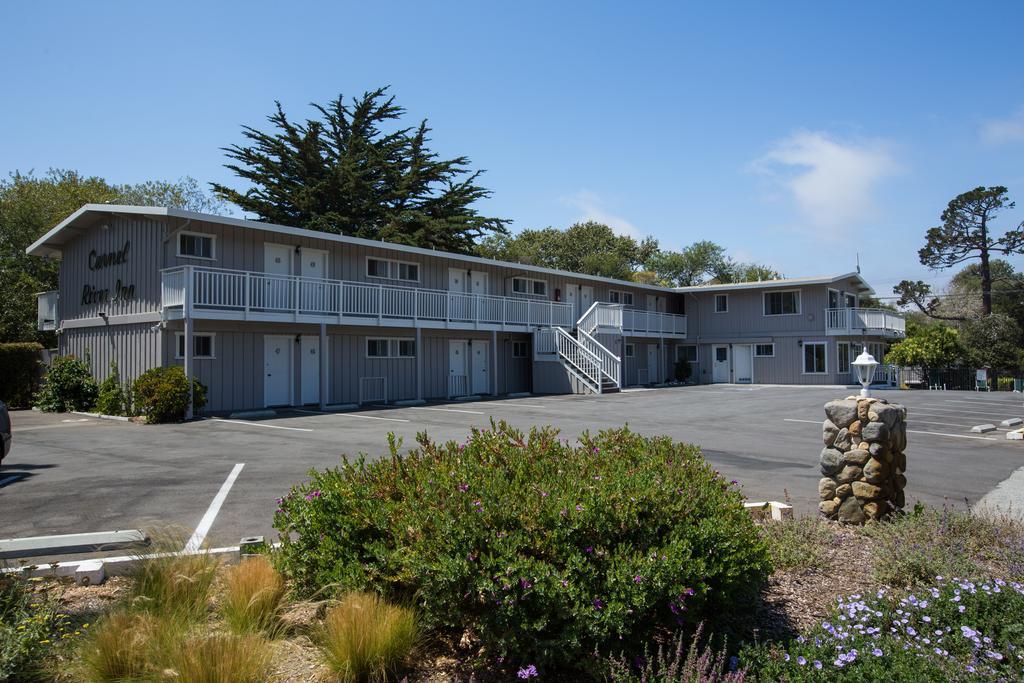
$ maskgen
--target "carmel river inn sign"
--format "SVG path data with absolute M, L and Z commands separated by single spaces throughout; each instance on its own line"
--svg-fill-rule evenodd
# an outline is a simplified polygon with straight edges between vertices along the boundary
M 85 284 L 82 293 L 81 306 L 105 303 L 109 302 L 114 303 L 127 301 L 135 298 L 135 284 L 123 284 L 122 280 L 118 278 L 112 291 L 106 288 L 100 289 L 90 284 Z M 127 260 L 131 245 L 131 241 L 126 241 L 120 250 L 98 254 L 95 250 L 90 251 L 88 258 L 88 266 L 90 271 L 98 271 L 111 266 L 125 264 Z

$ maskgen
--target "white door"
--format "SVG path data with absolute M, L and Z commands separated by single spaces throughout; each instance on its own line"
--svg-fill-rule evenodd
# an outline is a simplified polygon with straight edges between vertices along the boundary
M 716 383 L 728 383 L 730 380 L 730 371 L 729 348 L 727 345 L 716 345 L 712 347 L 712 362 L 713 368 L 712 381 Z
M 578 304 L 578 285 L 570 283 L 566 285 L 564 299 L 565 303 L 571 304 L 573 307 L 572 309 L 574 313 L 574 319 L 578 320 L 582 313 L 579 309 Z
M 463 396 L 469 394 L 467 366 L 467 342 L 463 340 L 449 340 L 449 396 Z
M 301 383 L 301 404 L 318 404 L 320 400 L 320 343 L 319 336 L 304 335 L 301 339 L 300 349 Z
M 659 367 L 660 365 L 658 355 L 659 349 L 657 344 L 647 344 L 647 360 L 648 378 L 651 383 L 661 383 L 664 379 L 661 375 Z
M 292 347 L 294 343 L 294 337 L 288 336 L 266 335 L 264 347 L 264 393 L 266 406 L 275 406 L 290 405 L 292 401 Z
M 580 303 L 579 307 L 580 313 L 578 317 L 581 317 L 592 305 L 594 301 L 594 287 L 585 285 L 580 287 Z
M 263 279 L 263 286 L 254 288 L 254 295 L 259 298 L 255 302 L 255 307 L 272 310 L 293 310 L 292 289 L 293 284 L 290 279 L 286 277 L 281 278 L 273 276 L 290 276 L 292 272 L 292 256 L 293 250 L 291 246 L 269 243 L 265 243 L 264 247 L 265 255 L 264 271 L 267 275 Z
M 472 344 L 472 394 L 490 394 L 490 346 L 488 341 L 474 340 Z
M 466 292 L 466 270 L 458 268 L 449 268 L 449 276 L 448 291 L 462 293 Z
M 739 384 L 749 384 L 753 383 L 753 349 L 752 345 L 734 345 L 733 350 L 735 382 Z
M 485 295 L 489 294 L 488 279 L 488 274 L 483 271 L 470 271 L 470 287 L 469 291 L 474 294 Z
M 300 292 L 301 310 L 315 313 L 325 313 L 330 312 L 327 299 L 327 288 L 325 284 L 316 280 L 322 280 L 327 278 L 327 252 L 323 250 L 302 248 L 300 255 L 300 268 L 299 273 L 304 279 L 299 284 Z M 308 280 L 304 278 L 310 278 L 314 280 Z

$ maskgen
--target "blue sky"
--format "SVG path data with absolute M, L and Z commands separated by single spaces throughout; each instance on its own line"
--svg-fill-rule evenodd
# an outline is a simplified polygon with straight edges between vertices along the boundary
M 469 156 L 494 195 L 480 210 L 514 220 L 513 229 L 568 225 L 584 217 L 607 221 L 623 233 L 656 236 L 667 249 L 708 238 L 723 244 L 738 258 L 769 263 L 790 277 L 852 271 L 858 249 L 864 274 L 882 296 L 901 278 L 923 278 L 940 285 L 949 276 L 921 268 L 915 253 L 950 197 L 978 185 L 1006 184 L 1021 206 L 1001 219 L 1003 229 L 1024 219 L 1024 63 L 1017 34 L 1024 18 L 1023 3 L 763 3 L 422 3 L 103 2 L 99 3 L 5 3 L 0 10 L 5 39 L 0 42 L 0 172 L 72 168 L 119 183 L 190 175 L 202 181 L 234 182 L 219 147 L 241 141 L 240 124 L 263 126 L 276 98 L 294 118 L 310 114 L 307 104 L 388 84 L 413 121 L 428 117 L 438 153 Z

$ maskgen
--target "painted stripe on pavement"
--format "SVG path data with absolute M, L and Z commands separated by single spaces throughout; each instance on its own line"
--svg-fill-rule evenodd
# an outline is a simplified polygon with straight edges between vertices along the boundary
M 211 420 L 216 422 L 236 424 L 258 427 L 307 432 L 315 431 L 313 429 L 290 427 L 278 425 L 263 424 L 263 423 L 240 420 L 235 420 L 220 418 L 210 418 Z
M 238 463 L 234 467 L 216 495 L 184 548 L 183 552 L 194 552 L 199 550 L 220 510 L 223 503 L 239 474 L 244 467 L 244 463 Z

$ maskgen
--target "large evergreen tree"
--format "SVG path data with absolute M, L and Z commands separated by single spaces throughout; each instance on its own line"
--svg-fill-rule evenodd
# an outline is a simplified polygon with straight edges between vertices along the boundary
M 504 233 L 508 220 L 481 216 L 472 206 L 491 193 L 477 184 L 481 171 L 470 171 L 467 157 L 442 159 L 428 148 L 428 128 L 425 120 L 415 127 L 393 129 L 391 125 L 406 113 L 382 87 L 345 103 L 342 96 L 325 105 L 313 104 L 320 117 L 297 124 L 288 118 L 279 102 L 269 120 L 273 128 L 269 133 L 243 125 L 243 134 L 249 143 L 223 148 L 233 162 L 225 165 L 250 186 L 242 191 L 212 183 L 215 193 L 264 221 L 328 232 L 464 253 L 471 252 L 477 239 L 489 233 Z

